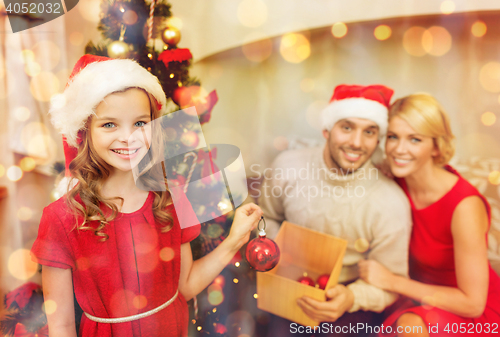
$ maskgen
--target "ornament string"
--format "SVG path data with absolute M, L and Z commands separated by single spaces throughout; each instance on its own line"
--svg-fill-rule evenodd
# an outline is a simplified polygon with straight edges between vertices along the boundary
M 123 42 L 124 40 L 124 35 L 126 31 L 126 27 L 125 25 L 121 25 L 120 30 L 120 34 L 119 41 Z
M 266 223 L 264 217 L 262 216 L 258 223 L 257 228 L 260 231 L 258 232 L 262 231 L 265 231 L 266 227 Z M 263 226 L 262 230 L 260 227 L 260 223 L 263 222 Z

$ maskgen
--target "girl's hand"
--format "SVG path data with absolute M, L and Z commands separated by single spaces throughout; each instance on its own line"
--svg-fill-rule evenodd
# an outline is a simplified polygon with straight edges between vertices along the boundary
M 358 264 L 360 278 L 364 280 L 364 281 L 384 290 L 391 290 L 392 286 L 392 278 L 395 275 L 382 265 L 376 261 L 372 260 L 361 260 Z
M 239 250 L 244 244 L 248 242 L 250 235 L 251 231 L 255 229 L 263 213 L 259 206 L 253 203 L 249 203 L 240 207 L 236 210 L 232 226 L 229 234 L 226 240 L 232 242 L 235 246 L 236 250 Z

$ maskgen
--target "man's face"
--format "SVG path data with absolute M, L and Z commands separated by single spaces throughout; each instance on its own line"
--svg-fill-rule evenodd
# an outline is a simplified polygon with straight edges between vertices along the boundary
M 335 168 L 351 172 L 356 170 L 369 160 L 377 147 L 379 131 L 378 125 L 374 122 L 366 119 L 358 118 L 347 118 L 337 122 L 330 131 L 324 130 L 323 135 L 327 141 L 324 152 L 324 158 L 326 163 L 329 168 Z

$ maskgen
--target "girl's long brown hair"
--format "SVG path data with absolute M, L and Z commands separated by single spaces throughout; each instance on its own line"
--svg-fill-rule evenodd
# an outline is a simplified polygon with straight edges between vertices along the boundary
M 71 211 L 75 214 L 76 222 L 75 227 L 80 230 L 92 230 L 96 236 L 100 237 L 103 242 L 109 238 L 105 230 L 108 223 L 116 218 L 119 208 L 111 201 L 120 200 L 123 206 L 124 199 L 120 197 L 106 198 L 102 196 L 101 191 L 103 184 L 110 175 L 110 166 L 98 156 L 92 144 L 91 133 L 89 129 L 91 117 L 80 134 L 82 141 L 78 149 L 78 154 L 69 166 L 72 178 L 78 180 L 76 185 L 72 190 L 70 187 L 74 181 L 69 184 L 67 193 L 66 201 Z M 173 217 L 165 208 L 173 202 L 166 183 L 166 179 L 159 165 L 156 165 L 152 162 L 140 171 L 141 184 L 146 187 L 151 186 L 155 195 L 153 203 L 153 214 L 156 220 L 163 225 L 161 231 L 166 233 L 173 227 Z M 156 145 L 150 147 L 153 158 L 158 159 L 163 149 L 164 144 L 160 126 L 156 123 L 157 127 L 152 126 L 152 134 L 151 143 Z M 151 120 L 161 117 L 158 109 L 156 100 L 151 94 L 140 88 L 136 88 L 146 93 L 149 99 Z M 157 181 L 165 181 L 165 191 L 156 191 Z M 106 215 L 100 207 L 100 202 L 113 211 Z M 98 226 L 91 226 L 90 221 L 99 221 Z M 80 196 L 83 205 L 74 198 Z M 81 216 L 84 220 L 79 223 Z M 126 88 L 123 92 L 133 88 Z

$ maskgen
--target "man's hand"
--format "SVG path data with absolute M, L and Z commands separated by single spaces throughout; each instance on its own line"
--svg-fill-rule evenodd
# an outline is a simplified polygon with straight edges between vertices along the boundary
M 339 318 L 347 311 L 351 308 L 354 302 L 354 296 L 350 289 L 343 285 L 338 285 L 326 291 L 327 302 L 322 302 L 306 297 L 298 298 L 297 303 L 306 314 L 311 318 L 320 322 L 334 322 Z
M 390 271 L 378 262 L 374 260 L 360 260 L 358 263 L 358 267 L 360 278 L 366 282 L 371 284 L 381 289 L 386 290 L 392 291 L 392 287 L 394 276 Z

